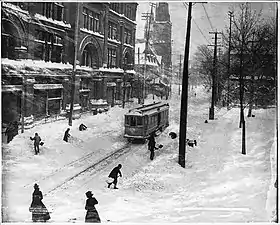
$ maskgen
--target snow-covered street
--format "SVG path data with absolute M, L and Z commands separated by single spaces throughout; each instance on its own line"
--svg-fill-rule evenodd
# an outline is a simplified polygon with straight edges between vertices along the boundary
M 44 195 L 43 202 L 52 213 L 50 222 L 83 222 L 86 212 L 84 208 L 86 199 L 85 192 L 91 190 L 99 203 L 96 207 L 103 222 L 147 222 L 151 223 L 172 222 L 269 222 L 275 209 L 275 197 L 276 189 L 271 187 L 275 181 L 276 115 L 276 108 L 254 110 L 255 117 L 246 118 L 246 155 L 241 155 L 241 131 L 239 127 L 239 108 L 233 108 L 228 111 L 224 108 L 215 111 L 215 120 L 204 123 L 208 117 L 210 93 L 205 93 L 204 89 L 200 86 L 190 92 L 188 114 L 187 138 L 197 140 L 198 144 L 195 148 L 187 147 L 186 168 L 182 168 L 178 163 L 178 138 L 173 140 L 167 135 L 172 131 L 178 133 L 179 129 L 180 109 L 180 97 L 177 93 L 177 87 L 173 88 L 172 99 L 167 101 L 170 105 L 170 125 L 160 136 L 156 137 L 156 142 L 163 144 L 163 148 L 157 151 L 153 162 L 149 158 L 147 144 L 134 144 L 129 153 L 122 156 L 100 170 L 93 173 L 87 173 L 74 179 L 52 192 L 51 190 L 72 176 L 96 162 L 110 153 L 127 145 L 127 141 L 123 138 L 124 122 L 124 115 L 130 107 L 137 106 L 136 101 L 127 105 L 124 109 L 117 106 L 104 113 L 93 116 L 88 114 L 73 122 L 70 133 L 75 139 L 73 143 L 66 143 L 62 140 L 64 132 L 68 126 L 68 120 L 63 120 L 52 123 L 41 124 L 16 136 L 11 143 L 2 145 L 3 191 L 2 209 L 4 222 L 31 222 L 31 214 L 28 210 L 31 200 L 34 182 L 38 183 Z M 105 181 L 111 169 L 121 163 L 123 166 L 122 171 L 123 177 L 119 179 L 118 190 L 108 189 Z M 29 137 L 33 136 L 37 131 L 45 143 L 39 155 L 34 156 L 33 144 Z M 88 129 L 82 132 L 77 129 L 80 123 L 86 124 Z M 151 95 L 148 101 L 152 101 Z

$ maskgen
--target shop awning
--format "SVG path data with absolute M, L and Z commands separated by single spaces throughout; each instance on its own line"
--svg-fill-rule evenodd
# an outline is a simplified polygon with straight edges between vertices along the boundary
M 63 89 L 63 85 L 61 84 L 34 84 L 34 89 L 44 89 L 42 90 L 49 89 Z

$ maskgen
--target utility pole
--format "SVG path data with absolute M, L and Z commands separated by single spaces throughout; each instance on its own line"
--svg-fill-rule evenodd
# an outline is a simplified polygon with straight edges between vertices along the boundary
M 183 73 L 182 88 L 181 101 L 180 122 L 179 144 L 179 164 L 184 168 L 185 168 L 185 164 L 186 144 L 187 120 L 188 95 L 188 81 L 189 67 L 188 69 L 189 59 L 190 39 L 191 24 L 191 20 L 192 2 L 189 2 L 188 9 L 187 27 L 186 40 L 185 47 L 184 62 Z
M 210 46 L 214 46 L 214 52 L 212 74 L 212 91 L 211 106 L 209 110 L 209 120 L 214 120 L 214 107 L 216 100 L 216 87 L 217 69 L 217 46 L 218 48 L 217 42 L 218 38 L 217 36 L 219 32 L 220 35 L 220 32 L 215 31 L 217 32 L 209 32 L 210 34 L 214 34 L 215 44 L 213 45 L 207 45 Z
M 244 110 L 243 103 L 244 91 L 244 87 L 243 68 L 243 58 L 244 44 L 245 36 L 243 32 L 241 32 L 241 42 L 240 59 L 239 78 L 240 96 L 240 121 L 239 128 L 242 128 L 242 154 L 246 155 L 246 145 L 245 130 L 246 132 L 245 125 Z M 243 15 L 242 13 L 241 29 L 243 29 Z
M 231 27 L 232 23 L 233 12 L 231 11 L 228 12 L 230 20 L 229 33 L 229 38 L 228 55 L 228 71 L 227 88 L 227 110 L 231 109 L 230 108 L 229 106 L 230 104 L 230 65 L 231 43 L 231 39 L 232 31 L 231 33 L 232 25 Z
M 279 198 L 278 180 L 279 169 L 278 162 L 278 140 L 276 143 L 276 177 L 276 181 L 275 181 L 277 185 L 276 196 L 277 201 Z M 276 201 L 276 218 L 275 222 L 278 223 L 279 221 L 279 203 L 280 202 Z M 279 137 L 278 129 L 279 127 L 279 121 L 278 116 L 276 118 L 276 137 Z M 277 105 L 278 105 L 279 101 L 278 92 L 277 88 L 275 88 L 276 104 Z M 278 32 L 277 32 L 279 28 L 278 25 L 278 23 L 276 23 L 276 40 L 278 40 Z M 276 7 L 276 21 L 278 21 L 278 7 Z M 276 59 L 278 55 L 278 48 L 276 48 L 275 57 Z M 278 110 L 279 110 L 277 106 L 276 108 L 276 114 L 277 116 L 279 112 Z M 278 67 L 276 64 L 276 74 L 278 74 Z M 278 79 L 276 75 L 276 82 L 278 82 Z
M 145 86 L 146 81 L 146 77 L 147 63 L 146 65 L 147 57 L 147 53 L 149 44 L 150 32 L 151 18 L 153 14 L 153 7 L 157 6 L 156 5 L 155 3 L 150 3 L 151 7 L 151 9 L 150 13 L 144 13 L 142 14 L 142 18 L 148 22 L 148 27 L 147 27 L 145 32 L 146 34 L 145 48 L 144 53 L 144 73 L 143 90 L 143 105 L 145 101 L 145 94 L 146 84 Z
M 126 90 L 125 92 L 126 86 L 126 68 L 124 68 L 124 72 L 123 85 L 123 95 L 122 108 L 125 108 L 125 100 Z
M 74 54 L 73 69 L 72 76 L 71 93 L 71 101 L 70 105 L 69 120 L 69 126 L 72 126 L 73 108 L 74 104 L 75 86 L 75 82 L 76 68 L 77 48 L 78 34 L 79 26 L 78 28 L 79 23 L 79 19 L 80 3 L 77 3 L 76 19 L 75 24 L 75 29 L 74 46 Z
M 181 69 L 182 63 L 181 62 L 182 56 L 180 53 L 180 59 L 179 72 L 178 76 L 179 86 L 178 91 L 178 95 L 180 95 L 180 85 L 181 73 Z

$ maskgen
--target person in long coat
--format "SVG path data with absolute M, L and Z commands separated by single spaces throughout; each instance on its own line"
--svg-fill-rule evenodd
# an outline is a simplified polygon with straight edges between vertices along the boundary
M 7 137 L 7 143 L 11 142 L 14 139 L 12 138 L 18 134 L 18 128 L 17 123 L 13 122 L 10 122 L 8 125 L 7 130 L 6 128 L 5 134 Z
M 32 195 L 32 201 L 29 211 L 32 212 L 32 221 L 35 222 L 45 222 L 50 219 L 50 216 L 48 211 L 46 207 L 43 203 L 42 201 L 43 197 L 42 193 L 39 189 L 39 187 L 35 182 L 34 187 L 34 191 Z
M 68 138 L 72 135 L 69 134 L 70 128 L 68 128 L 65 132 L 63 139 L 65 142 L 68 142 Z
M 85 218 L 85 222 L 94 223 L 100 223 L 101 221 L 98 213 L 95 207 L 96 204 L 98 204 L 98 202 L 94 196 L 93 198 L 93 195 L 91 191 L 88 191 L 85 193 L 88 199 L 86 201 L 85 210 L 87 210 L 86 216 Z
M 150 159 L 153 160 L 154 158 L 155 144 L 156 146 L 155 138 L 155 134 L 154 132 L 152 133 L 151 134 L 148 140 L 148 150 L 150 150 Z
M 122 176 L 122 174 L 120 170 L 122 167 L 122 166 L 120 163 L 118 166 L 113 169 L 110 173 L 108 177 L 111 178 L 115 179 L 111 182 L 108 182 L 108 187 L 109 189 L 112 183 L 114 184 L 114 189 L 118 189 L 117 186 L 117 179 L 119 174 L 121 178 Z

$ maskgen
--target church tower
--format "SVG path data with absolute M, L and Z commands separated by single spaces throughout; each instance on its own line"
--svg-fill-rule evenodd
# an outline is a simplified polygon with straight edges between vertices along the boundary
M 163 73 L 168 76 L 171 76 L 172 59 L 171 55 L 172 53 L 171 36 L 172 28 L 172 24 L 170 20 L 169 8 L 168 3 L 164 2 L 159 2 L 156 7 L 155 18 L 152 23 L 151 38 L 151 43 L 156 51 L 157 55 L 162 56 L 162 60 L 164 72 Z

